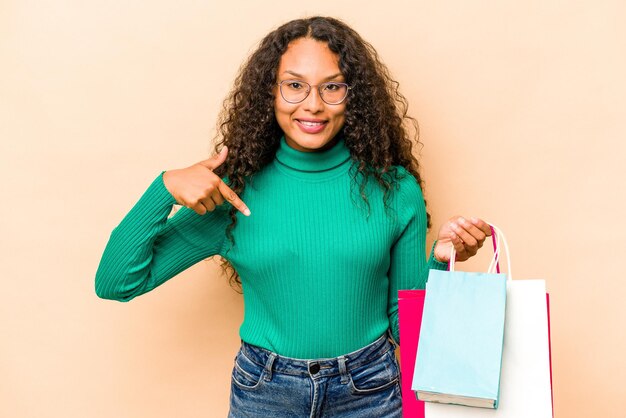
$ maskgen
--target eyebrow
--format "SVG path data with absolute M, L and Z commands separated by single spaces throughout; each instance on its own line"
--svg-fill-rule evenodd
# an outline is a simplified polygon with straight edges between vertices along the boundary
M 283 72 L 283 74 L 287 73 L 297 78 L 303 79 L 306 78 L 302 75 L 290 70 L 287 70 Z M 333 79 L 339 77 L 343 77 L 343 75 L 342 73 L 338 73 L 327 77 L 323 79 L 324 81 Z

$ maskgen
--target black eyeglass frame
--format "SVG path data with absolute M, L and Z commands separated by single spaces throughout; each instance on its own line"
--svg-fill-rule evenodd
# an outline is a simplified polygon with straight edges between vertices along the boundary
M 309 95 L 313 87 L 317 87 L 319 96 L 325 104 L 332 105 L 338 105 L 344 102 L 348 96 L 350 90 L 352 90 L 352 87 L 346 83 L 342 82 L 333 82 L 333 81 L 322 83 L 318 85 L 311 85 L 308 83 L 300 80 L 290 79 L 275 83 L 279 86 L 279 90 L 282 98 L 288 103 L 295 104 L 303 102 Z M 289 82 L 296 82 L 306 86 L 308 86 L 306 94 L 302 99 L 297 101 L 293 101 L 286 99 L 283 93 L 282 85 Z M 344 96 L 340 101 L 333 103 L 327 102 L 324 98 L 322 91 L 322 88 L 331 84 L 338 85 L 342 85 L 346 87 L 346 92 Z

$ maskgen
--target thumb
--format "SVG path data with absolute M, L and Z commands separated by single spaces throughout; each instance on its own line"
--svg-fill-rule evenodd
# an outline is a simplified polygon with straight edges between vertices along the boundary
M 228 152 L 228 147 L 224 146 L 219 153 L 215 155 L 208 159 L 198 162 L 202 165 L 212 170 L 220 166 L 226 159 Z

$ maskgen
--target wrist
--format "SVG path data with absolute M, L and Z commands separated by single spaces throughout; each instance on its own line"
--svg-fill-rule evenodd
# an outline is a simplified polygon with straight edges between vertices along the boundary
M 431 258 L 435 261 L 442 264 L 448 264 L 449 260 L 441 259 L 438 257 L 436 249 L 439 242 L 437 239 L 433 244 L 431 251 Z

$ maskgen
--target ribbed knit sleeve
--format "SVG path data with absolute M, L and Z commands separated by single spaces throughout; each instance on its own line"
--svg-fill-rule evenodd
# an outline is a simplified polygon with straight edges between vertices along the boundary
M 448 264 L 437 262 L 432 253 L 427 261 L 425 247 L 427 227 L 427 217 L 423 194 L 415 178 L 408 173 L 402 181 L 397 202 L 401 231 L 391 250 L 391 257 L 389 275 L 390 284 L 388 298 L 388 314 L 390 327 L 394 340 L 400 344 L 398 322 L 398 291 L 409 289 L 423 289 L 427 280 L 429 269 L 445 270 Z
M 205 258 L 219 253 L 225 238 L 225 229 L 229 222 L 228 209 L 230 205 L 224 204 L 213 211 L 201 216 L 186 208 L 181 208 L 175 215 L 168 219 L 175 200 L 165 187 L 161 174 L 152 183 L 136 204 L 112 232 L 103 254 L 96 274 L 95 289 L 98 297 L 122 301 L 128 301 L 155 288 L 185 269 Z

